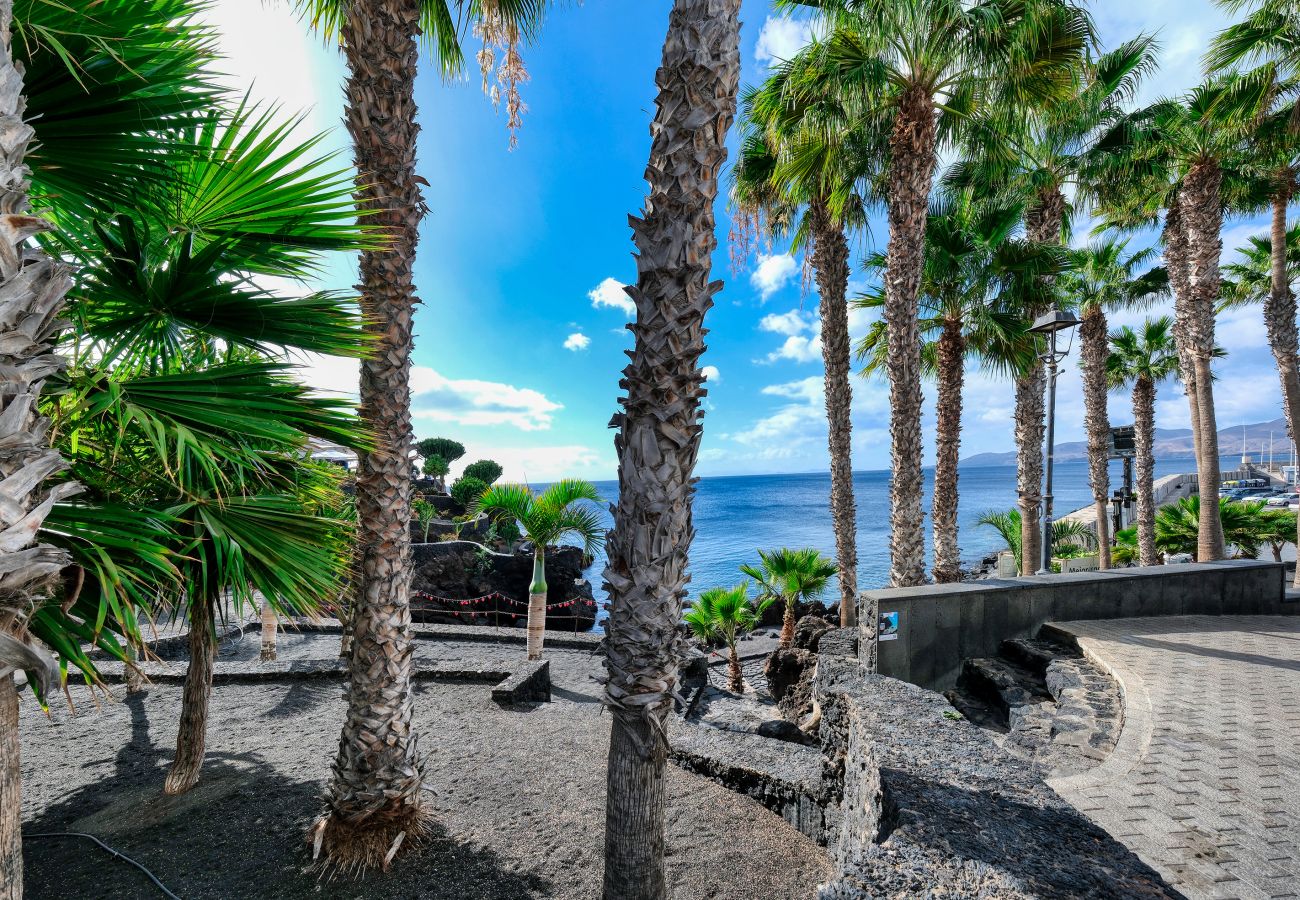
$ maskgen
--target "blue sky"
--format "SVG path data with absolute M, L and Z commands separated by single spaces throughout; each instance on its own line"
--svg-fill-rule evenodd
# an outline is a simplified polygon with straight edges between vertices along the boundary
M 560 6 L 548 21 L 540 43 L 524 52 L 531 80 L 523 89 L 527 110 L 517 149 L 509 152 L 504 113 L 494 113 L 475 70 L 460 82 L 444 83 L 430 67 L 416 86 L 422 127 L 418 160 L 430 213 L 423 226 L 415 274 L 420 297 L 412 403 L 417 437 L 443 434 L 465 442 L 469 460 L 487 455 L 504 463 L 509 478 L 545 481 L 560 475 L 613 478 L 616 466 L 608 420 L 616 410 L 617 382 L 632 340 L 623 328 L 630 305 L 617 287 L 635 277 L 627 215 L 641 207 L 657 68 L 670 0 L 587 0 Z M 731 271 L 726 210 L 720 202 L 714 276 L 726 282 L 708 322 L 709 393 L 700 474 L 818 471 L 827 465 L 815 294 L 803 288 L 802 263 L 779 246 Z M 343 66 L 337 51 L 309 35 L 283 7 L 258 0 L 218 0 L 209 16 L 221 34 L 231 85 L 308 116 L 305 129 L 330 132 L 331 145 L 346 150 L 341 118 Z M 1112 45 L 1143 30 L 1158 32 L 1166 52 L 1142 99 L 1178 92 L 1199 79 L 1199 53 L 1224 18 L 1207 0 L 1155 0 L 1142 4 L 1101 0 L 1092 6 L 1104 39 Z M 1218 339 L 1230 352 L 1217 386 L 1220 426 L 1279 416 L 1278 388 L 1258 309 L 1223 317 Z M 1009 385 L 971 371 L 962 454 L 1012 449 Z M 760 81 L 773 57 L 791 54 L 807 37 L 807 26 L 775 17 L 766 2 L 744 0 L 742 41 L 743 82 Z M 887 387 L 854 377 L 854 462 L 857 469 L 885 469 L 889 465 Z M 1068 364 L 1060 394 L 1060 441 L 1080 438 L 1083 414 L 1076 369 Z M 303 376 L 322 389 L 355 392 L 355 369 L 344 360 L 310 360 Z M 1158 415 L 1163 426 L 1186 426 L 1186 405 L 1173 385 L 1163 389 Z M 1225 256 L 1264 223 L 1231 222 L 1225 233 Z M 351 260 L 339 259 L 326 279 L 327 286 L 346 287 L 354 281 Z M 1124 397 L 1115 397 L 1111 416 L 1117 424 L 1129 418 Z M 884 242 L 884 223 L 877 223 L 873 237 Z

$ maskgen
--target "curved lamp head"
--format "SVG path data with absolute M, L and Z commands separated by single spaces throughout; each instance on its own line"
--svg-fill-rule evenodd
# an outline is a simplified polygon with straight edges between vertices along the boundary
M 1072 312 L 1053 309 L 1036 319 L 1030 329 L 1031 332 L 1046 335 L 1050 335 L 1057 332 L 1079 326 L 1079 320 Z

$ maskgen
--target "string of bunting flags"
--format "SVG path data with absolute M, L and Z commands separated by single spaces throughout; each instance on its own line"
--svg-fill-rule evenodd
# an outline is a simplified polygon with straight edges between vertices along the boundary
M 500 600 L 517 607 L 528 607 L 527 602 L 516 600 L 498 592 L 474 598 L 462 599 L 444 597 L 417 590 L 411 592 L 417 597 L 449 605 L 463 606 L 476 606 L 495 599 Z M 576 598 L 567 601 L 545 605 L 546 610 L 568 608 L 577 605 L 580 601 Z M 519 614 L 513 613 L 500 613 L 494 610 L 485 612 L 468 611 L 464 614 L 475 615 L 509 615 L 516 618 Z M 459 611 L 447 610 L 453 614 L 460 615 Z

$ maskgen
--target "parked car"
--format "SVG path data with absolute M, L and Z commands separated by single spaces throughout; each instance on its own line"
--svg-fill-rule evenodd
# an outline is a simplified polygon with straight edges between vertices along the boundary
M 1294 504 L 1300 504 L 1300 493 L 1294 492 L 1275 494 L 1266 500 L 1266 504 L 1270 507 L 1289 507 Z

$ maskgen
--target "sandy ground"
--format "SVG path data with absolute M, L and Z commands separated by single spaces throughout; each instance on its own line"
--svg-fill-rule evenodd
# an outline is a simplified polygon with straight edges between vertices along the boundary
M 169 685 L 96 708 L 84 702 L 75 717 L 58 708 L 49 721 L 27 701 L 22 715 L 26 892 L 28 898 L 148 898 L 160 895 L 143 875 L 83 840 L 35 837 L 45 832 L 86 831 L 146 865 L 179 897 L 194 898 L 585 898 L 599 897 L 602 868 L 605 763 L 609 721 L 600 704 L 599 659 L 586 652 L 551 650 L 555 701 L 525 710 L 503 710 L 490 701 L 488 685 L 421 684 L 417 690 L 416 722 L 425 752 L 437 835 L 418 851 L 404 856 L 389 874 L 375 874 L 361 882 L 320 882 L 311 871 L 303 834 L 318 811 L 344 712 L 339 680 L 221 685 L 214 692 L 205 774 L 196 789 L 181 797 L 164 797 L 160 789 L 175 737 L 181 687 Z M 672 897 L 756 900 L 808 897 L 829 873 L 824 851 L 757 803 L 669 765 L 668 866 Z M 422 646 L 420 656 L 454 654 L 456 646 L 439 642 Z M 520 653 L 519 646 L 501 646 L 500 653 Z

